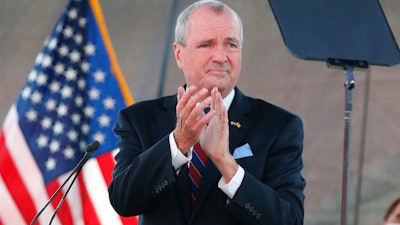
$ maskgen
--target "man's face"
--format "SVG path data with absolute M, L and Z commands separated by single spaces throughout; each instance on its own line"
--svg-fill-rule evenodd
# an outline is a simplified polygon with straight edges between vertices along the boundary
M 222 97 L 226 97 L 236 84 L 241 70 L 241 55 L 242 51 L 241 28 L 239 23 L 228 9 L 221 12 L 216 12 L 212 11 L 206 7 L 201 7 L 194 12 L 188 22 L 188 28 L 186 32 L 186 47 L 178 43 L 174 43 L 174 51 L 178 67 L 183 70 L 186 80 L 187 86 L 195 85 L 199 88 L 206 88 L 211 91 L 212 87 L 217 87 L 221 93 Z
M 393 211 L 389 216 L 385 222 L 384 224 L 386 225 L 393 224 L 400 224 L 400 204 L 398 204 Z

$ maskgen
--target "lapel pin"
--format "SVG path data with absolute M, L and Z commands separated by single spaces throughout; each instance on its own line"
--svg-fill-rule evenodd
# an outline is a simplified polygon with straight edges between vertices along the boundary
M 237 126 L 235 127 L 240 128 L 241 126 L 241 124 L 239 122 L 235 121 L 230 121 L 230 125 Z

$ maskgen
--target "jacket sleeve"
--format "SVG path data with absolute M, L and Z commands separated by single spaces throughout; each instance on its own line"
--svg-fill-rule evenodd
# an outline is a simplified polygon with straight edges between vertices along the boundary
M 122 110 L 119 114 L 117 123 L 114 130 L 117 135 L 121 138 L 118 144 L 119 152 L 115 157 L 116 163 L 113 173 L 113 177 L 108 189 L 111 204 L 116 211 L 123 216 L 132 216 L 140 214 L 153 204 L 161 193 L 171 184 L 175 181 L 176 175 L 171 163 L 171 157 L 168 136 L 160 137 L 160 140 L 151 146 L 146 146 L 151 142 L 147 140 L 148 132 L 151 132 L 150 128 L 137 130 L 133 127 L 142 127 L 134 123 L 141 123 L 130 119 L 126 110 Z

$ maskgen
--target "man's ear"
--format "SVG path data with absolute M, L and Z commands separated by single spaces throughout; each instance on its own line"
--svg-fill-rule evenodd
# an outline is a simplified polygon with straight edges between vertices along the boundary
M 181 55 L 182 53 L 182 49 L 184 47 L 180 44 L 176 42 L 174 42 L 173 47 L 175 58 L 178 68 L 182 69 L 183 67 L 183 63 Z

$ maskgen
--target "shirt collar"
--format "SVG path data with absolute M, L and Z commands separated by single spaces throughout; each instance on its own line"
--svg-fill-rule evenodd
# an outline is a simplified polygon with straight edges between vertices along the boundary
M 227 110 L 228 111 L 231 105 L 231 104 L 233 101 L 235 94 L 235 89 L 231 89 L 233 90 L 223 99 L 223 103 Z

